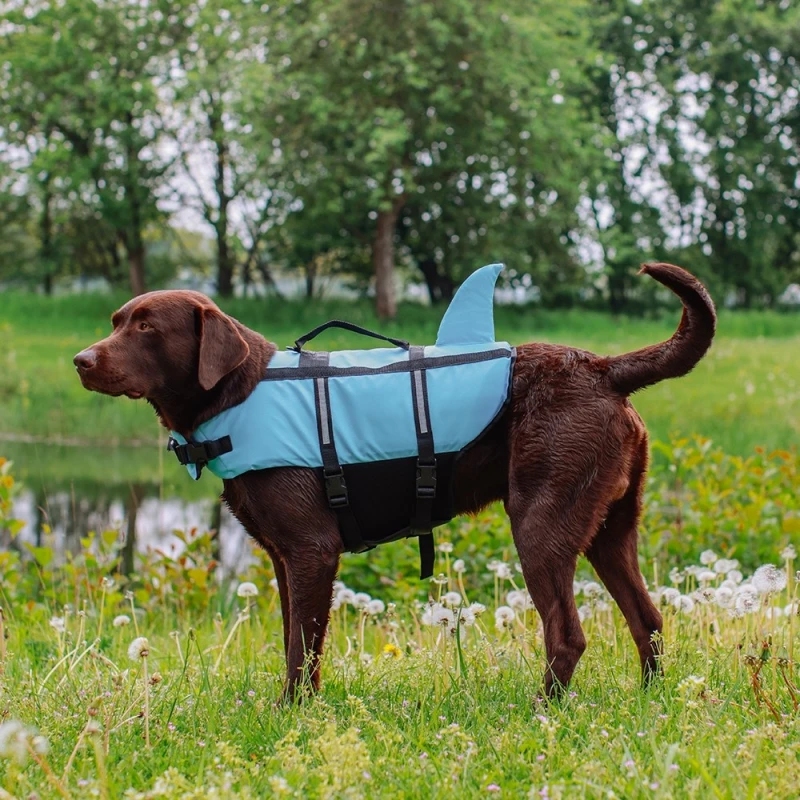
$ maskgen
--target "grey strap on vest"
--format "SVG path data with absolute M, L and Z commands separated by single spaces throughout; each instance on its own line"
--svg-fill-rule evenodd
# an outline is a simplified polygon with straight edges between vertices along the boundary
M 432 531 L 433 511 L 437 483 L 435 449 L 430 419 L 426 373 L 425 368 L 415 369 L 412 362 L 424 360 L 424 348 L 420 346 L 412 346 L 409 350 L 409 360 L 412 364 L 410 375 L 418 451 L 416 470 L 416 497 L 412 528 L 419 541 L 421 567 L 420 574 L 421 579 L 432 577 L 435 558 L 434 543 Z
M 357 521 L 350 505 L 349 495 L 343 471 L 337 455 L 334 438 L 328 382 L 328 378 L 314 378 L 314 385 L 316 414 L 325 489 L 329 505 L 336 513 L 345 550 L 356 553 L 366 550 Z M 300 355 L 300 366 L 328 366 L 329 353 L 303 351 Z

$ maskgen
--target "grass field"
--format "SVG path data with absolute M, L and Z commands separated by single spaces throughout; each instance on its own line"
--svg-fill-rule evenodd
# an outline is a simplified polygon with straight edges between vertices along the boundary
M 664 613 L 665 678 L 642 690 L 635 651 L 619 612 L 582 561 L 575 591 L 589 645 L 567 697 L 554 704 L 535 698 L 545 663 L 540 626 L 520 579 L 507 520 L 498 507 L 446 526 L 438 533 L 441 582 L 418 582 L 415 543 L 407 540 L 344 559 L 341 577 L 354 592 L 368 592 L 381 603 L 365 608 L 366 598 L 337 592 L 321 694 L 297 707 L 277 704 L 284 670 L 280 614 L 270 566 L 263 554 L 232 584 L 220 575 L 207 534 L 184 535 L 184 552 L 142 557 L 130 579 L 117 575 L 120 539 L 118 531 L 83 532 L 81 553 L 58 564 L 51 536 L 28 553 L 0 552 L 0 784 L 10 797 L 192 798 L 267 797 L 381 798 L 518 797 L 541 798 L 795 798 L 800 784 L 800 631 L 795 549 L 800 551 L 800 365 L 800 316 L 722 313 L 715 349 L 690 377 L 656 386 L 634 399 L 655 439 L 639 552 L 649 588 Z M 188 498 L 217 490 L 218 481 L 191 482 L 172 462 L 162 463 L 155 445 L 118 448 L 120 442 L 155 440 L 160 433 L 146 404 L 91 394 L 81 388 L 70 362 L 74 352 L 109 332 L 108 315 L 121 299 L 94 296 L 46 299 L 13 294 L 0 298 L 0 454 L 15 458 L 14 473 L 30 485 L 158 480 L 164 492 Z M 679 312 L 650 320 L 614 319 L 591 313 L 559 313 L 503 308 L 496 313 L 498 339 L 558 341 L 606 353 L 622 352 L 669 336 Z M 393 324 L 378 326 L 366 304 L 281 305 L 234 301 L 226 309 L 283 346 L 327 318 L 342 317 L 420 343 L 434 341 L 440 312 L 410 307 Z M 7 465 L 0 468 L 0 528 L 11 527 L 9 498 L 18 488 Z M 116 445 L 104 448 L 15 443 L 20 435 Z M 370 346 L 356 337 L 330 335 L 319 347 Z M 260 593 L 251 601 L 236 594 L 238 580 L 252 581 Z
M 528 797 L 533 798 L 793 798 L 800 780 L 800 720 L 794 648 L 800 647 L 793 554 L 772 555 L 781 568 L 751 576 L 710 558 L 659 581 L 648 575 L 665 618 L 665 678 L 641 690 L 636 655 L 620 615 L 597 584 L 582 580 L 574 587 L 589 645 L 567 697 L 555 704 L 535 699 L 544 661 L 538 618 L 528 607 L 514 563 L 502 551 L 470 553 L 464 543 L 496 522 L 484 515 L 455 538 L 453 554 L 439 553 L 443 582 L 431 586 L 431 601 L 404 599 L 384 585 L 380 603 L 338 587 L 321 694 L 297 707 L 277 705 L 284 666 L 280 618 L 269 567 L 261 558 L 245 576 L 260 590 L 257 598 L 237 597 L 237 586 L 215 582 L 207 535 L 190 541 L 183 560 L 144 560 L 131 584 L 105 577 L 115 571 L 115 535 L 88 537 L 82 554 L 66 567 L 52 564 L 46 547 L 22 567 L 10 553 L 0 554 L 4 642 L 0 655 L 4 721 L 0 729 L 0 781 L 12 797 L 242 798 L 275 797 L 370 798 Z M 502 577 L 492 557 L 506 558 L 509 578 Z

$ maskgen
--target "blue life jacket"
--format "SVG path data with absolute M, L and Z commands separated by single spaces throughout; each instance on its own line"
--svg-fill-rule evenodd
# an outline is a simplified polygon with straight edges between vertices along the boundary
M 294 348 L 274 354 L 260 383 L 246 400 L 201 424 L 188 439 L 172 431 L 170 445 L 194 479 L 199 479 L 203 466 L 222 479 L 231 479 L 249 471 L 285 467 L 318 469 L 331 507 L 336 510 L 346 550 L 359 552 L 381 543 L 408 536 L 420 536 L 423 578 L 431 574 L 433 563 L 432 527 L 452 519 L 451 483 L 456 459 L 496 421 L 508 402 L 515 351 L 508 343 L 494 341 L 493 292 L 502 265 L 490 265 L 477 270 L 461 285 L 442 319 L 435 346 L 416 347 L 392 338 L 393 348 L 322 353 L 303 350 L 303 344 L 328 327 L 340 327 L 384 339 L 388 338 L 343 322 L 331 321 L 297 340 Z

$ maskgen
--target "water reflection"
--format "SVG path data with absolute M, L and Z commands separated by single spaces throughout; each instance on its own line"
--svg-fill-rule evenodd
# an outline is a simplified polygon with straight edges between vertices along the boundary
M 51 492 L 24 490 L 16 497 L 13 506 L 13 517 L 23 520 L 25 526 L 14 543 L 4 542 L 4 546 L 20 546 L 24 542 L 52 547 L 59 558 L 81 550 L 80 539 L 90 531 L 118 530 L 123 559 L 122 572 L 130 568 L 134 548 L 140 552 L 167 552 L 176 556 L 183 548 L 183 543 L 171 532 L 179 530 L 219 531 L 219 556 L 225 570 L 239 571 L 247 565 L 252 557 L 252 540 L 223 504 L 213 499 L 186 501 L 174 497 L 161 498 L 158 485 L 134 484 L 114 490 L 102 485 L 63 488 Z

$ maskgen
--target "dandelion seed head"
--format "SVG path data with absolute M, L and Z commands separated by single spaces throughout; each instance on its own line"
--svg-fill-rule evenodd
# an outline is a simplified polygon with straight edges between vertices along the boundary
M 114 616 L 113 622 L 112 623 L 113 627 L 123 627 L 128 625 L 131 620 L 129 616 L 124 614 Z
M 66 625 L 64 617 L 53 616 L 49 621 L 49 625 L 58 633 L 63 633 L 66 629 Z
M 692 613 L 695 607 L 695 601 L 690 596 L 684 595 L 680 595 L 671 603 L 680 613 L 688 615 Z
M 699 559 L 702 564 L 707 566 L 712 564 L 719 559 L 717 555 L 714 551 L 709 549 L 702 552 Z
M 498 630 L 502 630 L 510 626 L 514 621 L 516 616 L 514 610 L 508 606 L 499 606 L 495 612 L 495 625 Z
M 453 608 L 461 606 L 463 602 L 463 598 L 459 592 L 451 591 L 453 592 L 447 592 L 442 598 L 443 605 Z
M 385 605 L 383 601 L 379 599 L 372 599 L 366 606 L 365 610 L 368 615 L 373 616 L 383 613 L 385 610 Z
M 768 594 L 782 591 L 786 586 L 786 575 L 784 571 L 771 564 L 767 564 L 758 568 L 754 574 L 752 580 L 753 586 L 762 594 Z
M 341 605 L 355 605 L 355 593 L 350 589 L 345 587 L 337 591 L 336 598 Z
M 677 567 L 673 567 L 670 571 L 669 575 L 669 579 L 672 584 L 676 586 L 681 584 L 685 579 L 684 575 Z
M 497 565 L 495 572 L 498 579 L 503 580 L 508 580 L 512 578 L 512 573 L 510 568 L 508 564 L 502 562 Z
M 717 605 L 721 608 L 729 608 L 733 602 L 734 592 L 732 588 L 723 585 L 717 589 L 714 598 Z
M 742 583 L 743 579 L 743 574 L 738 569 L 734 569 L 726 572 L 726 578 L 731 581 L 738 585 Z
M 674 588 L 669 587 L 664 589 L 661 594 L 661 602 L 666 605 L 667 604 L 674 604 L 675 602 L 681 595 L 680 591 Z
M 452 567 L 453 571 L 457 574 L 462 574 L 466 571 L 466 567 L 465 563 L 463 559 L 458 559 L 453 562 Z
M 703 570 L 696 575 L 698 582 L 703 583 L 708 583 L 713 581 L 717 579 L 717 573 L 711 570 Z
M 372 599 L 370 595 L 364 592 L 357 592 L 354 597 L 354 604 L 356 608 L 362 609 L 366 608 Z
M 21 722 L 13 719 L 0 724 L 0 757 L 9 758 L 23 765 L 26 761 L 28 754 L 28 745 L 33 735 L 33 731 Z
M 791 544 L 782 550 L 781 554 L 781 558 L 785 561 L 793 561 L 797 556 L 795 548 Z
M 237 596 L 241 598 L 246 598 L 258 596 L 258 589 L 254 583 L 250 582 L 244 582 L 239 584 L 237 591 Z
M 757 591 L 753 586 L 745 585 L 736 590 L 734 597 L 733 608 L 736 614 L 740 615 L 757 612 L 761 605 L 761 600 Z
M 446 554 L 452 553 L 454 548 L 452 542 L 445 541 L 440 543 L 438 547 L 439 552 Z
M 149 643 L 147 638 L 143 637 L 137 637 L 130 643 L 128 650 L 128 656 L 130 660 L 137 661 L 142 658 L 146 658 L 149 654 Z
M 449 609 L 438 604 L 432 608 L 431 615 L 431 623 L 433 626 L 450 627 L 454 626 L 455 622 L 455 618 L 453 612 Z
M 472 612 L 475 616 L 478 616 L 486 611 L 486 607 L 480 603 L 472 603 L 467 609 Z
M 584 604 L 577 608 L 579 620 L 583 622 L 591 618 L 593 611 L 591 606 Z

